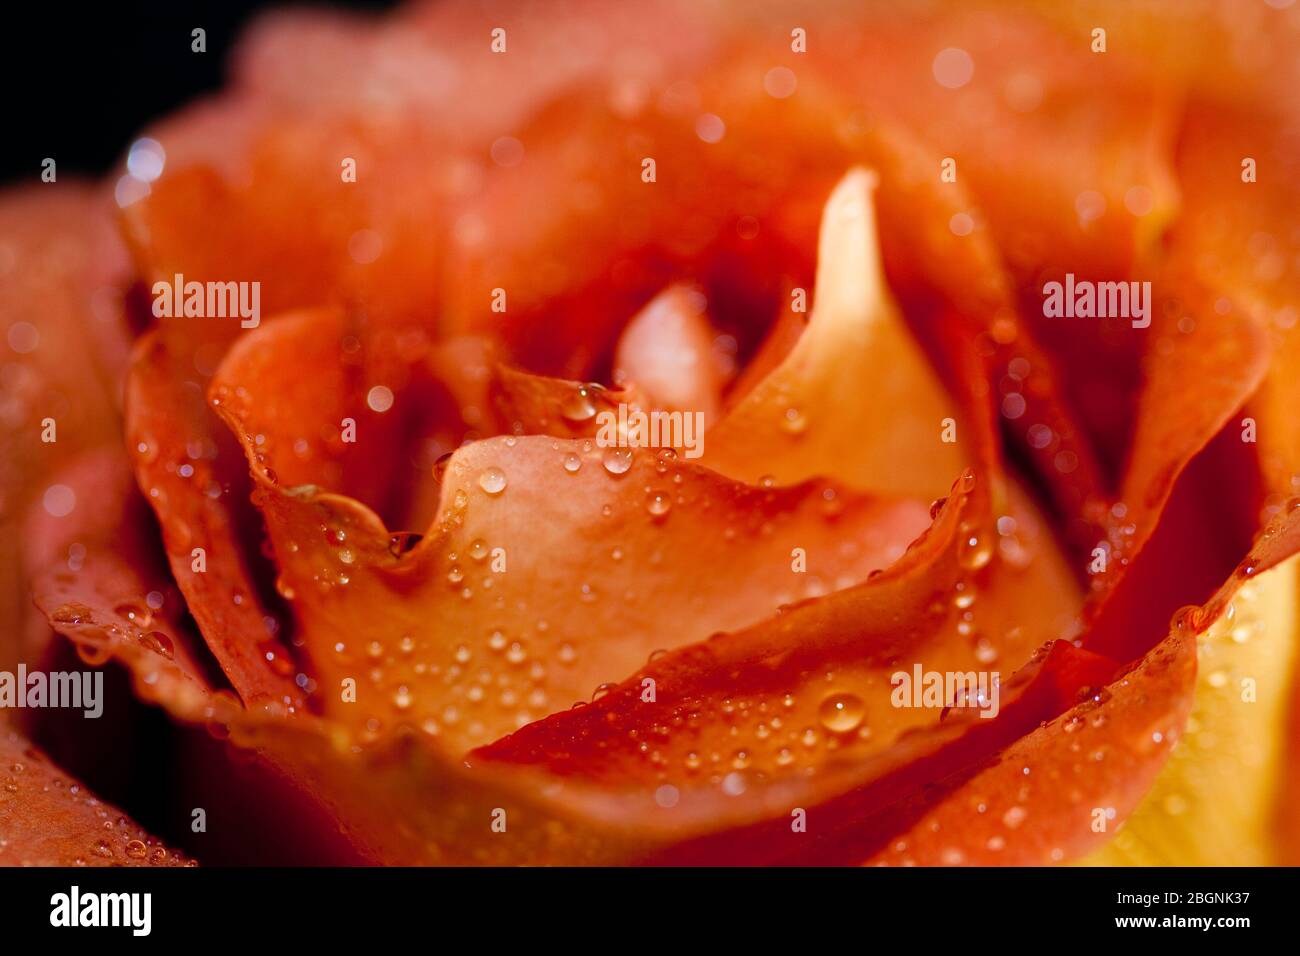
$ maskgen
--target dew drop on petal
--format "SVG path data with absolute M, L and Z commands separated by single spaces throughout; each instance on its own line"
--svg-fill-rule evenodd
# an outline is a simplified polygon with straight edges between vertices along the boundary
M 781 420 L 781 427 L 787 433 L 793 435 L 801 434 L 807 428 L 807 420 L 805 415 L 797 408 L 791 407 L 785 410 Z
M 490 467 L 483 470 L 479 475 L 477 480 L 480 488 L 486 493 L 494 496 L 502 493 L 507 485 L 507 479 L 504 471 L 497 467 Z
M 623 475 L 632 467 L 633 455 L 631 449 L 611 448 L 605 451 L 602 456 L 602 464 L 606 471 L 612 475 Z
M 568 421 L 576 423 L 588 421 L 596 415 L 596 407 L 593 399 L 597 387 L 586 385 L 579 385 L 568 393 L 560 403 L 560 413 Z
M 848 733 L 858 728 L 862 721 L 865 711 L 863 701 L 855 695 L 846 693 L 836 693 L 825 698 L 819 707 L 819 720 L 823 727 L 834 733 Z

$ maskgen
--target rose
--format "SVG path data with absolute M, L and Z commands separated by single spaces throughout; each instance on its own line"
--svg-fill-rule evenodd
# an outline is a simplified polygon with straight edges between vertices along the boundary
M 1287 430 L 1294 194 L 1284 175 L 1247 177 L 1238 143 L 1248 139 L 1255 169 L 1287 168 L 1282 105 L 1269 78 L 1295 66 L 1276 15 L 1166 22 L 1136 41 L 1139 18 L 1106 8 L 1110 34 L 1147 44 L 1132 61 L 1059 12 L 948 11 L 862 18 L 859 11 L 714 17 L 671 5 L 649 20 L 599 6 L 535 21 L 510 18 L 499 54 L 487 20 L 443 4 L 373 24 L 280 17 L 249 38 L 232 92 L 149 133 L 167 157 L 160 179 L 114 184 L 132 267 L 90 247 L 83 196 L 9 201 L 37 273 L 17 269 L 19 330 L 18 489 L 37 493 L 22 563 L 42 612 L 92 662 L 121 661 L 141 696 L 251 752 L 347 829 L 350 853 L 379 862 L 1056 862 L 1098 852 L 1100 860 L 1266 862 L 1284 769 L 1284 682 L 1291 664 L 1294 440 Z M 165 314 L 135 343 L 121 428 L 53 343 L 80 334 L 103 287 L 174 280 L 259 283 L 262 321 Z M 20 859 L 154 862 L 160 849 L 141 832 L 103 840 L 92 807 L 56 816 L 30 775 L 55 772 L 33 751 L 15 791 Z M 1154 321 L 1048 319 L 1040 294 L 1067 273 L 1098 281 L 1151 280 Z M 597 417 L 618 406 L 704 416 L 703 458 L 597 444 Z M 1001 674 L 996 701 L 944 695 L 944 708 L 893 706 L 896 674 Z M 32 421 L 64 391 L 78 427 L 38 446 Z M 79 261 L 51 253 L 33 219 L 79 239 Z M 145 521 L 117 449 L 120 432 L 162 538 Z M 1248 41 L 1260 51 L 1248 69 L 1220 52 Z M 1237 790 L 1230 826 L 1216 825 L 1225 781 Z M 1220 58 L 1191 71 L 1176 58 L 1192 48 Z M 37 311 L 53 286 L 67 308 Z

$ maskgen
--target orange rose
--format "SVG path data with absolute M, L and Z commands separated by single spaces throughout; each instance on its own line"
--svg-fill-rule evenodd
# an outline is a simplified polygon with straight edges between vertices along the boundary
M 651 10 L 589 0 L 526 13 L 454 3 L 414 5 L 384 20 L 288 13 L 263 20 L 242 43 L 229 91 L 157 125 L 133 146 L 128 172 L 101 189 L 61 184 L 13 193 L 0 209 L 14 251 L 0 265 L 12 363 L 6 367 L 7 555 L 49 627 L 12 600 L 2 610 L 26 642 L 7 657 L 54 671 L 65 634 L 88 664 L 122 664 L 137 696 L 253 758 L 226 793 L 250 817 L 262 792 L 303 814 L 263 859 L 405 864 L 824 863 L 842 864 L 1271 863 L 1295 860 L 1289 689 L 1295 663 L 1300 437 L 1293 423 L 1297 269 L 1294 84 L 1299 52 L 1296 10 L 1203 3 L 822 6 L 654 4 Z M 98 803 L 54 806 L 51 763 L 14 731 L 0 743 L 25 768 L 0 798 L 0 862 L 187 862 L 130 823 L 103 835 Z M 166 835 L 200 860 L 230 851 L 184 832 Z M 26 731 L 59 755 L 54 720 L 41 717 Z M 182 738 L 206 762 L 229 753 Z

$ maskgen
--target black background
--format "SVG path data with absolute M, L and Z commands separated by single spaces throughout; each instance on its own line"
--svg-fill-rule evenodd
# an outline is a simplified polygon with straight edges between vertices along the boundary
M 246 0 L 108 0 L 69 4 L 7 0 L 0 14 L 0 71 L 3 133 L 0 137 L 0 185 L 38 180 L 43 158 L 56 158 L 59 174 L 101 176 L 120 160 L 134 135 L 151 122 L 198 95 L 219 89 L 226 74 L 228 55 L 246 24 L 262 9 L 290 5 Z M 299 2 L 291 6 L 378 9 L 394 6 L 391 2 Z M 207 53 L 191 52 L 191 30 L 202 26 L 207 32 Z

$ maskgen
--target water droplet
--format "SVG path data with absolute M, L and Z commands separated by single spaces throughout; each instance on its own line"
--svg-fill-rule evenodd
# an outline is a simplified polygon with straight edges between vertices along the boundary
M 78 603 L 70 603 L 58 607 L 51 615 L 52 619 L 57 623 L 72 624 L 77 625 L 94 623 L 93 613 L 90 608 Z
M 631 449 L 615 448 L 607 448 L 602 456 L 602 463 L 606 471 L 612 475 L 623 475 L 632 467 L 633 455 Z
M 854 694 L 836 693 L 824 699 L 819 708 L 819 719 L 823 727 L 834 733 L 848 733 L 858 728 L 862 721 L 865 711 L 863 701 Z
M 958 559 L 962 567 L 971 571 L 976 571 L 988 565 L 993 555 L 993 549 L 987 538 L 972 528 L 963 528 L 963 536 L 961 541 Z
M 577 423 L 588 421 L 596 415 L 596 407 L 593 400 L 602 389 L 600 385 L 588 384 L 579 386 L 568 393 L 560 404 L 561 415 L 570 422 Z
M 174 645 L 172 639 L 166 634 L 160 631 L 152 631 L 143 635 L 139 640 L 142 645 L 171 660 L 174 655 Z
M 570 452 L 563 457 L 563 466 L 565 471 L 571 474 L 578 472 L 581 468 L 582 464 L 582 460 L 580 456 L 575 453 Z
M 480 473 L 477 480 L 480 487 L 485 493 L 495 496 L 503 492 L 507 483 L 506 474 L 498 467 L 489 467 Z
M 781 427 L 787 434 L 796 435 L 803 433 L 807 427 L 807 420 L 805 415 L 797 408 L 791 407 L 786 409 L 781 419 Z
M 657 518 L 665 516 L 671 510 L 672 504 L 670 496 L 664 492 L 654 491 L 647 494 L 646 509 L 651 515 Z
M 1196 606 L 1190 605 L 1182 608 L 1175 613 L 1172 622 L 1172 627 L 1177 630 L 1184 631 L 1195 631 L 1199 629 L 1201 616 L 1201 609 Z

